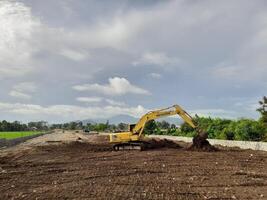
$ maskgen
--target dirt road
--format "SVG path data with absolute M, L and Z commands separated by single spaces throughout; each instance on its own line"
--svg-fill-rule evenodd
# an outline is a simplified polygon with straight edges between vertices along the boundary
M 243 199 L 267 199 L 267 153 L 259 151 L 226 149 L 215 152 L 197 152 L 187 151 L 180 148 L 164 148 L 145 151 L 129 151 L 117 152 L 111 151 L 111 147 L 106 141 L 106 136 L 85 136 L 72 132 L 62 133 L 58 132 L 53 134 L 34 139 L 15 148 L 0 151 L 0 199 L 117 199 Z

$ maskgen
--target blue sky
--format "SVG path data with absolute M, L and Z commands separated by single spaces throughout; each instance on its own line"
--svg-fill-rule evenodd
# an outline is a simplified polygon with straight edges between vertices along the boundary
M 257 118 L 257 103 L 267 92 L 267 2 L 262 0 L 211 1 L 213 0 L 131 1 L 109 0 L 103 1 L 85 0 L 1 0 L 0 5 L 0 107 L 1 119 L 25 121 L 38 120 L 46 120 L 50 122 L 60 122 L 81 119 L 106 118 L 122 114 L 138 117 L 151 109 L 168 107 L 174 104 L 179 104 L 192 114 L 207 116 L 229 118 L 238 118 L 242 117 Z

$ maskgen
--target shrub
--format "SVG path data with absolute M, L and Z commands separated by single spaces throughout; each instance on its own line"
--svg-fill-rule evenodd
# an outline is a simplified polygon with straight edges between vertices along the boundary
M 247 119 L 242 119 L 237 121 L 235 129 L 235 139 L 238 140 L 245 140 L 256 141 L 260 141 L 264 139 L 265 135 L 265 128 L 264 124 L 258 121 L 251 120 Z

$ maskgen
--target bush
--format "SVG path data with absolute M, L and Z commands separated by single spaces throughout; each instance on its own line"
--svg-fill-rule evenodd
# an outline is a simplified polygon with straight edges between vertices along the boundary
M 160 133 L 160 129 L 158 127 L 157 122 L 156 124 L 155 120 L 151 120 L 149 121 L 145 124 L 144 133 L 149 135 L 150 134 L 155 134 Z
M 187 133 L 195 131 L 194 130 L 190 125 L 184 122 L 181 126 L 180 129 L 182 133 Z
M 235 129 L 235 139 L 238 140 L 243 140 L 256 141 L 260 141 L 264 139 L 265 135 L 265 128 L 264 124 L 258 121 L 251 120 L 247 119 L 243 119 L 238 121 L 237 121 Z

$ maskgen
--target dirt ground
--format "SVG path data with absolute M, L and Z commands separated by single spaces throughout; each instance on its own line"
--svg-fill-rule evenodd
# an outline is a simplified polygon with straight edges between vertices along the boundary
M 59 132 L 39 137 L 12 148 L 0 150 L 0 199 L 121 199 L 243 199 L 267 199 L 267 152 L 247 150 L 231 149 L 225 148 L 215 152 L 206 152 L 188 151 L 181 148 L 170 148 L 166 147 L 145 151 L 123 151 L 117 152 L 113 151 L 105 136 L 85 136 L 79 133 L 71 132 Z M 186 145 L 181 142 L 181 146 Z

